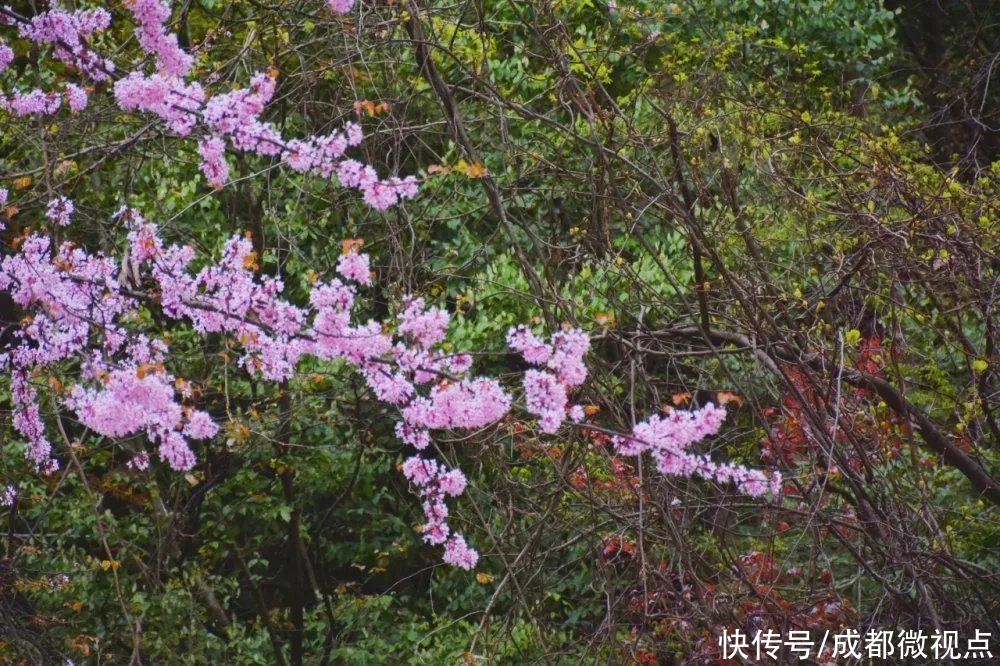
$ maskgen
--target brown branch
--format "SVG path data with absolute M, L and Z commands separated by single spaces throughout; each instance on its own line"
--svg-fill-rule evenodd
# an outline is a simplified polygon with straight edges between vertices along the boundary
M 407 25 L 416 58 L 424 77 L 430 84 L 444 112 L 447 124 L 455 141 L 461 148 L 467 159 L 473 162 L 482 162 L 467 133 L 450 88 L 443 79 L 434 64 L 427 46 L 427 42 L 420 19 L 420 6 L 416 0 L 411 0 L 409 4 L 409 20 Z M 550 327 L 557 323 L 549 309 L 544 297 L 547 291 L 540 277 L 518 241 L 516 231 L 513 224 L 508 216 L 496 183 L 490 174 L 486 173 L 480 181 L 489 201 L 491 207 L 505 230 L 521 269 L 529 283 Z

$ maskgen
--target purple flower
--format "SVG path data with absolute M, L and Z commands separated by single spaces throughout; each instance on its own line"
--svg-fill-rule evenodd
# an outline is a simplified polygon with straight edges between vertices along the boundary
M 51 221 L 63 227 L 68 226 L 75 209 L 73 201 L 65 197 L 60 196 L 49 201 L 46 210 L 46 217 Z

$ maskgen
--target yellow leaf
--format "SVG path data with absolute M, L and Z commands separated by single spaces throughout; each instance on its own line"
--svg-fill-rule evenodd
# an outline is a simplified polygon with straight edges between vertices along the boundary
M 256 271 L 260 269 L 258 261 L 257 262 L 258 256 L 257 252 L 253 251 L 246 255 L 243 261 L 243 267 L 249 270 Z
M 348 254 L 353 251 L 359 253 L 364 243 L 364 239 L 358 238 L 356 239 L 346 239 L 342 241 L 342 254 Z
M 142 379 L 151 374 L 164 371 L 165 367 L 161 364 L 142 364 L 137 367 L 136 373 L 138 378 Z
M 367 100 L 358 100 L 353 103 L 354 110 L 356 114 L 360 115 L 366 111 L 369 116 L 374 115 L 373 109 L 374 105 L 371 101 Z
M 734 403 L 738 406 L 743 406 L 744 400 L 739 394 L 729 391 L 719 391 L 717 394 L 717 401 L 719 405 L 726 405 L 730 403 Z
M 615 321 L 615 317 L 613 313 L 599 313 L 595 316 L 595 320 L 598 325 L 605 327 L 614 325 Z
M 469 179 L 480 179 L 485 177 L 488 173 L 487 168 L 482 163 L 476 162 L 468 164 L 464 164 L 464 160 L 463 162 L 464 166 L 460 169 Z
M 482 584 L 487 584 L 493 582 L 494 578 L 491 574 L 483 572 L 476 573 L 476 581 Z

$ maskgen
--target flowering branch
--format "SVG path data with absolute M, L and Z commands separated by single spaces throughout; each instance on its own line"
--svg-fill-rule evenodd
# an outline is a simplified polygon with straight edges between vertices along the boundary
M 159 307 L 169 319 L 189 322 L 200 334 L 221 333 L 237 337 L 243 348 L 240 366 L 271 381 L 286 381 L 302 359 L 344 360 L 355 368 L 379 400 L 399 409 L 396 435 L 418 452 L 406 460 L 402 471 L 421 497 L 427 522 L 421 529 L 426 542 L 445 545 L 445 561 L 464 568 L 473 568 L 479 555 L 448 524 L 447 498 L 460 495 L 467 484 L 462 472 L 419 455 L 430 444 L 433 430 L 475 430 L 503 420 L 515 402 L 498 380 L 470 375 L 472 356 L 442 352 L 437 348 L 447 335 L 451 315 L 412 296 L 394 321 L 351 323 L 358 287 L 372 285 L 369 258 L 352 247 L 338 261 L 339 278 L 312 287 L 307 308 L 284 301 L 282 280 L 255 276 L 257 258 L 247 238 L 235 237 L 227 243 L 219 261 L 190 274 L 194 251 L 189 247 L 164 245 L 157 228 L 132 209 L 117 215 L 130 229 L 128 259 L 133 280 L 139 285 L 151 281 Z M 219 429 L 206 412 L 182 404 L 187 385 L 164 369 L 169 345 L 149 333 L 125 334 L 145 295 L 129 288 L 118 279 L 120 262 L 65 244 L 50 258 L 49 238 L 34 234 L 25 239 L 19 252 L 0 261 L 0 287 L 33 316 L 16 331 L 17 344 L 0 355 L 0 364 L 11 372 L 16 426 L 29 442 L 28 456 L 43 470 L 57 467 L 38 408 L 38 397 L 29 377 L 70 358 L 81 358 L 80 383 L 70 388 L 61 402 L 89 429 L 111 438 L 143 433 L 158 446 L 160 458 L 175 470 L 190 470 L 197 461 L 189 441 L 211 439 Z M 652 454 L 664 474 L 699 477 L 734 483 L 741 492 L 756 496 L 777 488 L 779 477 L 733 465 L 719 465 L 688 451 L 693 444 L 718 432 L 725 417 L 724 409 L 708 405 L 700 410 L 653 417 L 612 441 L 622 455 Z M 569 403 L 569 392 L 585 380 L 589 338 L 577 328 L 558 332 L 546 343 L 524 326 L 510 330 L 507 343 L 537 368 L 524 372 L 525 411 L 538 418 L 541 431 L 555 434 L 567 417 L 581 423 L 584 408 Z M 138 455 L 130 464 L 140 470 L 149 465 L 148 455 Z
M 166 31 L 165 24 L 172 12 L 165 0 L 135 0 L 127 6 L 138 24 L 137 39 L 145 52 L 156 57 L 156 71 L 149 76 L 138 69 L 122 75 L 110 59 L 100 57 L 87 43 L 88 36 L 107 30 L 113 17 L 104 8 L 70 12 L 54 8 L 28 19 L 10 9 L 0 6 L 0 23 L 18 24 L 19 34 L 39 46 L 52 45 L 55 58 L 73 66 L 95 82 L 115 80 L 113 90 L 116 103 L 121 110 L 153 113 L 181 138 L 189 136 L 196 128 L 207 134 L 200 142 L 201 170 L 210 184 L 219 189 L 228 181 L 229 169 L 225 156 L 227 142 L 233 149 L 263 156 L 277 156 L 293 170 L 329 179 L 334 173 L 342 186 L 361 190 L 365 202 L 377 210 L 385 210 L 417 194 L 418 184 L 416 177 L 380 179 L 373 167 L 344 157 L 348 148 L 360 145 L 364 134 L 357 124 L 348 122 L 342 131 L 287 141 L 272 124 L 260 119 L 274 93 L 276 72 L 255 74 L 249 87 L 210 97 L 202 84 L 189 78 L 194 59 L 179 47 L 176 35 Z M 8 109 L 18 116 L 46 116 L 58 113 L 63 99 L 58 93 L 35 90 L 14 93 L 10 98 L 0 94 L 0 109 Z M 64 93 L 72 112 L 82 112 L 88 105 L 87 91 L 75 84 L 68 84 Z M 14 60 L 12 51 L 0 38 L 0 73 Z M 335 11 L 349 11 L 354 2 L 330 1 L 329 6 Z

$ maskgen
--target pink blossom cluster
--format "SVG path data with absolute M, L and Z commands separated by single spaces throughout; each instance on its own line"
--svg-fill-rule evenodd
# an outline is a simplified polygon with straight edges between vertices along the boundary
M 29 374 L 22 370 L 14 370 L 11 374 L 11 395 L 14 408 L 12 424 L 28 441 L 27 457 L 34 462 L 37 468 L 46 472 L 58 469 L 58 464 L 51 456 L 52 447 L 45 435 L 44 423 L 41 418 L 37 391 L 31 383 Z
M 398 316 L 395 341 L 375 322 L 353 328 L 349 326 L 349 310 L 354 305 L 355 289 L 337 280 L 314 288 L 310 302 L 318 309 L 313 324 L 313 353 L 323 358 L 341 357 L 357 365 L 375 395 L 386 403 L 400 406 L 401 420 L 396 425 L 396 434 L 406 443 L 421 451 L 430 445 L 432 430 L 480 428 L 502 419 L 510 410 L 510 397 L 494 379 L 471 378 L 437 382 L 426 395 L 419 395 L 418 387 L 450 375 L 464 375 L 471 367 L 471 357 L 465 354 L 447 355 L 434 352 L 432 348 L 444 340 L 450 321 L 449 313 L 439 308 L 428 308 L 423 298 L 409 298 Z M 461 495 L 467 483 L 459 469 L 447 470 L 432 459 L 413 456 L 404 463 L 403 472 L 419 492 L 427 522 L 422 529 L 425 542 L 445 545 L 444 559 L 447 563 L 467 569 L 474 568 L 479 554 L 469 546 L 462 535 L 451 531 L 447 523 L 448 509 L 445 498 Z M 372 283 L 368 256 L 351 249 L 338 261 L 338 271 L 344 279 L 362 284 Z
M 337 131 L 328 135 L 312 137 L 304 140 L 296 139 L 288 142 L 287 146 L 282 152 L 282 159 L 292 168 L 300 172 L 309 172 L 314 171 L 324 177 L 328 177 L 334 173 L 339 164 L 339 160 L 345 152 L 349 144 L 346 137 Z
M 17 499 L 18 493 L 16 486 L 7 484 L 0 492 L 0 506 L 10 507 L 13 506 Z
M 447 520 L 449 514 L 447 506 L 444 501 L 446 497 L 457 497 L 463 493 L 467 484 L 465 475 L 459 469 L 449 469 L 432 459 L 416 456 L 407 459 L 402 466 L 403 474 L 416 489 L 422 501 L 423 510 L 427 521 L 420 529 L 425 541 L 433 545 L 445 544 L 444 560 L 448 563 L 467 570 L 474 568 L 478 560 L 478 553 L 468 546 L 463 536 L 452 532 Z
M 134 70 L 114 83 L 114 97 L 121 110 L 154 113 L 182 138 L 200 128 L 210 135 L 199 143 L 203 174 L 212 186 L 219 188 L 228 180 L 229 171 L 225 161 L 226 142 L 236 150 L 266 156 L 278 156 L 293 169 L 327 178 L 335 175 L 342 186 L 359 190 L 367 204 L 381 212 L 417 194 L 418 182 L 415 177 L 381 179 L 372 167 L 344 156 L 347 149 L 359 144 L 364 136 L 359 126 L 349 122 L 342 131 L 286 141 L 275 127 L 260 119 L 275 90 L 274 76 L 260 73 L 253 77 L 250 87 L 210 96 L 199 82 L 186 80 L 192 69 L 193 57 L 181 49 L 176 35 L 166 29 L 172 11 L 166 0 L 132 0 L 126 4 L 137 23 L 136 37 L 143 50 L 156 57 L 156 70 L 150 75 Z M 88 36 L 108 27 L 112 16 L 104 9 L 68 12 L 54 8 L 29 19 L 20 19 L 20 34 L 40 44 L 52 44 L 56 57 L 78 67 L 84 74 L 97 81 L 110 79 L 115 70 L 112 62 L 101 58 L 85 43 Z M 63 99 L 55 93 L 35 90 L 0 98 L 0 107 L 21 116 L 55 114 Z M 68 107 L 76 113 L 88 105 L 87 91 L 72 83 L 66 90 Z M 354 0 L 331 0 L 328 4 L 335 11 L 343 13 L 353 8 Z M 0 70 L 7 66 L 14 53 L 0 41 Z
M 427 397 L 418 397 L 402 409 L 403 423 L 417 431 L 421 430 L 454 429 L 458 428 L 469 429 L 481 428 L 501 419 L 510 411 L 511 398 L 496 380 L 489 378 L 476 378 L 478 379 L 436 385 Z
M 14 59 L 14 51 L 2 40 L 0 40 L 0 72 L 4 71 L 11 63 Z
M 348 122 L 343 131 L 289 142 L 281 154 L 283 159 L 291 168 L 304 173 L 313 173 L 325 178 L 335 173 L 341 185 L 361 191 L 366 203 L 377 210 L 386 210 L 402 200 L 414 197 L 418 189 L 416 177 L 380 179 L 373 168 L 353 159 L 341 159 L 347 148 L 359 145 L 363 138 L 363 132 L 357 124 Z
M 521 325 L 510 330 L 507 337 L 508 346 L 520 353 L 527 363 L 545 368 L 525 371 L 523 382 L 526 406 L 529 412 L 538 417 L 539 427 L 543 432 L 551 434 L 556 432 L 568 415 L 575 421 L 582 420 L 582 408 L 578 406 L 569 407 L 568 400 L 569 390 L 586 380 L 587 372 L 584 358 L 589 348 L 589 337 L 580 330 L 569 327 L 551 336 L 551 342 L 547 343 L 541 340 L 526 326 Z
M 136 454 L 127 464 L 127 468 L 142 472 L 148 470 L 150 463 L 149 453 L 143 452 Z
M 479 559 L 479 555 L 477 551 L 467 545 L 463 535 L 459 534 L 453 534 L 450 539 L 446 542 L 443 557 L 445 563 L 467 570 L 474 568 Z
M 340 277 L 315 285 L 305 309 L 282 299 L 283 283 L 277 278 L 256 276 L 258 259 L 248 238 L 234 236 L 223 248 L 220 259 L 192 273 L 194 252 L 190 247 L 164 244 L 157 227 L 133 210 L 123 209 L 117 216 L 129 229 L 128 273 L 133 284 L 156 284 L 155 299 L 166 317 L 189 322 L 200 333 L 226 334 L 239 341 L 244 351 L 239 363 L 249 371 L 275 381 L 289 378 L 304 355 L 326 360 L 341 359 L 354 366 L 380 400 L 398 407 L 401 419 L 396 430 L 405 443 L 425 450 L 434 430 L 482 428 L 503 418 L 510 411 L 510 397 L 496 379 L 469 377 L 471 356 L 437 351 L 451 322 L 447 312 L 410 297 L 392 325 L 375 321 L 352 323 L 357 286 L 371 283 L 370 259 L 352 248 L 338 265 Z M 175 378 L 162 366 L 169 350 L 163 341 L 125 328 L 142 303 L 118 281 L 120 262 L 65 244 L 51 258 L 47 236 L 27 236 L 19 252 L 0 261 L 0 284 L 32 317 L 18 332 L 19 342 L 0 358 L 11 374 L 15 409 L 14 425 L 29 442 L 29 455 L 41 469 L 55 466 L 39 407 L 38 392 L 32 380 L 68 358 L 81 358 L 80 381 L 61 398 L 61 405 L 73 411 L 81 424 L 98 434 L 115 439 L 140 435 L 159 445 L 159 455 L 172 469 L 187 470 L 197 462 L 189 441 L 213 438 L 218 428 L 207 413 L 185 406 Z M 478 557 L 461 535 L 447 531 L 445 498 L 460 495 L 466 484 L 460 471 L 440 469 L 432 479 L 418 485 L 428 516 L 427 540 L 444 545 L 447 560 L 471 568 Z M 50 205 L 51 218 L 59 222 L 70 209 L 70 200 L 59 198 Z M 129 464 L 134 470 L 148 468 L 148 455 L 140 452 Z
M 199 333 L 228 333 L 240 340 L 245 352 L 239 364 L 274 381 L 287 379 L 307 345 L 299 336 L 305 323 L 305 311 L 279 298 L 284 286 L 279 279 L 266 277 L 256 281 L 253 270 L 256 258 L 248 238 L 234 237 L 225 245 L 220 262 L 203 268 L 193 276 L 187 271 L 194 258 L 194 250 L 188 246 L 163 247 L 155 225 L 147 223 L 134 211 L 123 213 L 134 227 L 129 237 L 133 247 L 133 256 L 141 268 L 148 266 L 160 289 L 160 304 L 165 314 L 173 319 L 188 319 Z
M 8 292 L 16 304 L 33 315 L 16 331 L 17 342 L 0 354 L 0 366 L 10 367 L 12 400 L 14 404 L 14 425 L 28 440 L 28 456 L 39 468 L 48 469 L 56 466 L 51 457 L 51 444 L 46 438 L 33 378 L 38 371 L 69 358 L 84 358 L 86 366 L 92 373 L 105 364 L 86 360 L 84 352 L 89 343 L 92 327 L 98 327 L 103 335 L 103 348 L 98 356 L 115 353 L 124 346 L 125 334 L 116 321 L 132 307 L 129 299 L 121 295 L 114 280 L 117 265 L 109 259 L 89 255 L 80 249 L 65 243 L 54 256 L 50 256 L 50 241 L 46 236 L 32 235 L 23 242 L 19 253 L 4 257 L 0 264 L 0 289 Z
M 69 12 L 56 8 L 54 1 L 51 9 L 19 23 L 19 35 L 40 46 L 51 45 L 56 58 L 81 70 L 84 74 L 97 81 L 107 80 L 114 69 L 113 63 L 96 55 L 86 44 L 86 39 L 93 34 L 105 30 L 110 24 L 111 16 L 105 9 L 93 9 Z M 41 116 L 55 114 L 61 106 L 61 97 L 56 93 L 37 89 L 26 92 L 14 92 L 9 98 L 0 94 L 0 108 L 8 110 L 19 116 Z M 87 106 L 87 93 L 81 88 L 71 83 L 65 90 L 71 111 L 80 111 Z M 0 71 L 6 70 L 15 55 L 8 45 L 0 39 Z
M 723 483 L 732 483 L 742 492 L 751 496 L 762 496 L 769 490 L 776 495 L 780 491 L 781 477 L 776 472 L 769 476 L 760 471 L 729 463 L 715 463 L 706 455 L 692 453 L 688 450 L 693 444 L 718 433 L 726 417 L 726 409 L 710 403 L 697 410 L 674 410 L 665 415 L 655 415 L 635 426 L 631 435 L 615 437 L 613 441 L 618 452 L 624 455 L 641 455 L 648 451 L 656 461 L 658 470 L 663 474 L 682 477 L 698 477 Z
M 56 113 L 60 108 L 62 101 L 61 97 L 56 93 L 43 91 L 39 89 L 35 89 L 26 93 L 16 92 L 8 98 L 0 95 L 0 108 L 8 110 L 21 117 L 27 116 L 50 115 Z
M 326 178 L 336 175 L 341 185 L 361 191 L 365 202 L 377 210 L 385 210 L 402 200 L 414 197 L 419 189 L 416 177 L 380 179 L 372 167 L 352 159 L 344 159 L 345 150 L 362 142 L 363 133 L 358 125 L 350 122 L 339 132 L 286 141 L 272 124 L 260 119 L 275 90 L 275 80 L 270 74 L 260 73 L 253 77 L 250 86 L 207 98 L 200 84 L 158 73 L 148 76 L 134 72 L 115 83 L 115 97 L 121 109 L 153 112 L 180 136 L 187 136 L 200 123 L 211 135 L 201 143 L 202 170 L 210 184 L 221 188 L 228 176 L 228 168 L 224 166 L 224 153 L 227 140 L 237 151 L 280 157 L 292 169 Z
M 369 257 L 351 248 L 337 265 L 340 277 L 314 285 L 306 308 L 282 299 L 283 285 L 279 278 L 256 276 L 258 258 L 248 238 L 234 237 L 224 246 L 220 259 L 192 273 L 194 252 L 190 247 L 164 244 L 157 227 L 132 210 L 124 209 L 117 216 L 129 229 L 128 273 L 133 285 L 156 285 L 150 294 L 168 318 L 187 321 L 199 332 L 228 335 L 243 346 L 242 367 L 269 380 L 287 380 L 303 357 L 346 361 L 360 373 L 376 397 L 400 410 L 396 431 L 402 441 L 420 452 L 430 447 L 433 431 L 478 429 L 502 420 L 512 408 L 511 397 L 496 379 L 469 376 L 472 362 L 469 354 L 446 354 L 439 350 L 450 324 L 449 314 L 417 297 L 408 298 L 394 321 L 351 322 L 359 285 L 372 283 Z M 162 367 L 169 350 L 164 341 L 134 329 L 135 314 L 146 298 L 119 283 L 121 262 L 64 243 L 52 256 L 48 237 L 34 234 L 26 238 L 17 253 L 0 260 L 0 286 L 30 315 L 16 332 L 16 342 L 0 356 L 0 365 L 10 371 L 15 426 L 28 442 L 28 455 L 41 470 L 57 468 L 40 412 L 36 379 L 69 358 L 81 359 L 80 381 L 59 399 L 61 405 L 73 411 L 81 423 L 98 434 L 116 438 L 143 435 L 159 445 L 159 455 L 172 469 L 189 470 L 197 461 L 189 441 L 211 439 L 219 429 L 208 413 L 186 406 L 184 385 Z M 719 431 L 726 411 L 710 405 L 694 412 L 677 411 L 649 419 L 614 441 L 621 454 L 652 454 L 664 474 L 705 477 L 734 484 L 743 492 L 760 496 L 780 480 L 736 465 L 720 465 L 689 451 L 691 445 Z M 581 407 L 567 407 L 567 393 L 588 375 L 583 360 L 590 342 L 583 332 L 568 327 L 544 342 L 523 326 L 509 331 L 508 342 L 535 367 L 524 373 L 527 410 L 541 419 L 543 428 L 553 432 L 567 416 L 582 421 Z M 430 544 L 443 544 L 445 561 L 464 568 L 474 567 L 479 555 L 449 526 L 446 499 L 461 495 L 467 483 L 462 473 L 417 454 L 406 461 L 403 471 L 420 495 L 427 521 L 422 533 Z M 141 451 L 128 464 L 133 470 L 148 468 L 149 455 Z M 55 200 L 53 217 L 58 220 L 69 200 Z
M 243 88 L 214 96 L 205 104 L 202 114 L 203 121 L 209 130 L 218 135 L 228 137 L 238 150 L 255 152 L 262 155 L 276 155 L 280 153 L 283 145 L 280 133 L 270 123 L 262 122 L 260 116 L 273 96 L 276 86 L 275 78 L 268 74 L 258 73 L 252 78 L 250 88 Z
M 426 308 L 424 299 L 420 297 L 409 299 L 404 310 L 399 316 L 398 333 L 407 336 L 415 341 L 424 350 L 430 349 L 434 345 L 444 340 L 450 322 L 450 318 L 447 312 L 439 308 Z
M 188 74 L 193 64 L 193 58 L 181 49 L 176 34 L 167 32 L 165 25 L 171 14 L 170 5 L 163 0 L 132 0 L 126 4 L 138 24 L 136 33 L 140 46 L 148 53 L 157 57 L 157 72 L 168 77 L 182 77 Z
M 1 356 L 0 361 L 11 369 L 15 427 L 29 440 L 28 456 L 42 469 L 56 468 L 39 410 L 37 392 L 31 377 L 65 359 L 80 358 L 82 366 L 81 378 L 93 387 L 74 386 L 62 403 L 75 412 L 82 423 L 102 435 L 119 437 L 142 431 L 160 442 L 160 454 L 174 469 L 190 469 L 195 459 L 184 438 L 202 439 L 213 436 L 216 426 L 203 412 L 182 409 L 174 400 L 173 377 L 161 372 L 148 373 L 143 367 L 160 363 L 167 352 L 164 344 L 141 335 L 130 338 L 119 323 L 122 316 L 134 312 L 135 302 L 122 294 L 116 279 L 117 263 L 66 244 L 50 259 L 48 238 L 36 234 L 27 238 L 19 254 L 6 257 L 0 263 L 0 287 L 10 292 L 16 304 L 34 313 L 18 332 L 20 342 Z M 100 336 L 99 348 L 91 349 L 91 333 Z M 62 206 L 69 200 L 56 200 Z
M 342 254 L 338 261 L 337 272 L 347 279 L 355 281 L 364 286 L 370 286 L 372 283 L 369 256 L 359 252 L 355 249 L 351 248 L 350 250 Z
M 342 183 L 350 187 L 356 187 L 361 190 L 365 202 L 374 209 L 382 211 L 395 205 L 402 200 L 412 198 L 416 195 L 418 188 L 417 180 L 413 175 L 401 179 L 396 177 L 380 180 L 369 177 L 355 185 L 349 184 L 354 181 L 346 180 L 342 174 L 343 169 L 339 169 L 338 174 Z M 365 172 L 374 176 L 374 171 L 369 167 L 365 167 Z
M 83 110 L 87 107 L 89 99 L 87 92 L 81 87 L 75 84 L 71 83 L 66 85 L 66 94 L 68 105 L 73 112 L 79 112 Z
M 114 96 L 119 107 L 125 111 L 142 111 L 154 113 L 165 122 L 172 131 L 183 137 L 187 136 L 196 125 L 205 95 L 203 88 L 197 83 L 186 83 L 181 79 L 154 74 L 147 76 L 139 72 L 133 72 L 117 81 L 114 86 Z
M 75 411 L 81 423 L 95 432 L 104 436 L 119 438 L 144 431 L 150 439 L 160 443 L 159 449 L 160 457 L 176 470 L 190 470 L 197 460 L 186 439 L 211 439 L 219 429 L 207 413 L 197 410 L 185 409 L 177 402 L 173 383 L 176 378 L 164 371 L 145 372 L 140 365 L 131 364 L 101 376 L 100 385 L 92 388 L 74 387 L 64 404 Z
M 229 168 L 225 158 L 225 143 L 221 138 L 212 136 L 205 139 L 199 145 L 199 153 L 202 158 L 201 169 L 210 184 L 218 188 L 223 186 L 229 179 Z
M 275 91 L 275 80 L 270 74 L 259 73 L 252 78 L 250 88 L 240 89 L 212 97 L 205 105 L 201 118 L 215 137 L 228 139 L 236 150 L 267 156 L 279 155 L 290 168 L 303 173 L 311 173 L 326 179 L 335 174 L 341 185 L 361 191 L 365 202 L 377 210 L 385 210 L 402 200 L 414 197 L 418 189 L 416 177 L 380 179 L 373 168 L 355 160 L 342 158 L 348 148 L 359 145 L 363 138 L 361 127 L 353 123 L 347 123 L 341 132 L 285 141 L 271 123 L 262 121 L 260 117 Z M 202 170 L 212 183 L 215 176 L 209 159 L 203 159 Z
M 111 21 L 111 14 L 106 10 L 101 8 L 76 11 L 70 12 L 56 8 L 54 0 L 49 11 L 40 13 L 19 25 L 19 35 L 39 45 L 51 44 L 56 58 L 65 63 L 76 67 L 95 81 L 107 80 L 115 68 L 110 59 L 100 58 L 95 51 L 87 46 L 87 38 L 96 33 L 107 29 Z
M 355 3 L 355 0 L 327 0 L 328 7 L 333 11 L 337 13 L 347 13 L 352 9 Z
M 69 225 L 73 214 L 75 210 L 75 205 L 73 201 L 63 196 L 59 196 L 49 201 L 47 206 L 45 215 L 49 220 L 58 225 L 64 227 Z

